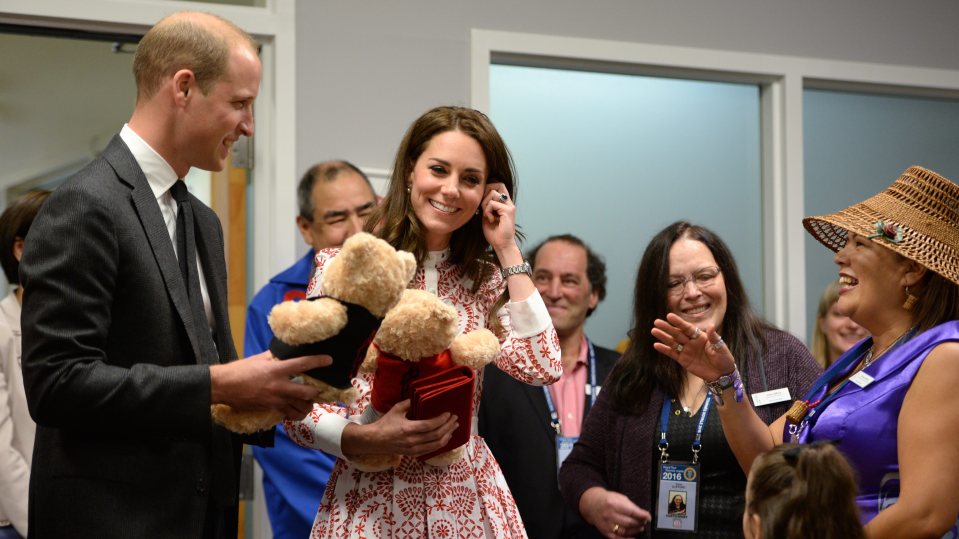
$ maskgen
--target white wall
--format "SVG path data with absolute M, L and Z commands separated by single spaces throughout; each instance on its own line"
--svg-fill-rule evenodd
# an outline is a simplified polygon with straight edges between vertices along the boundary
M 486 0 L 477 3 L 458 0 L 391 0 L 337 1 L 298 0 L 297 5 L 297 171 L 302 172 L 311 162 L 339 155 L 365 167 L 388 168 L 403 131 L 417 115 L 436 104 L 469 104 L 469 30 L 475 28 L 842 60 L 959 69 L 958 3 L 948 0 L 842 0 L 601 0 L 593 3 L 576 0 Z
M 0 189 L 19 182 L 56 171 L 65 165 L 87 163 L 100 152 L 128 118 L 135 100 L 135 89 L 132 77 L 132 54 L 112 52 L 110 42 L 5 34 L 0 33 L 0 156 Z
M 384 2 L 298 2 L 297 63 L 298 97 L 297 170 L 319 159 L 340 156 L 370 168 L 389 169 L 395 147 L 407 125 L 424 110 L 439 104 L 486 103 L 483 68 L 470 72 L 470 31 L 478 42 L 471 52 L 494 50 L 534 50 L 537 57 L 549 54 L 549 44 L 560 47 L 559 57 L 577 57 L 603 51 L 599 57 L 636 65 L 649 53 L 651 65 L 669 65 L 663 49 L 679 50 L 683 65 L 697 69 L 744 73 L 745 79 L 758 72 L 780 81 L 764 98 L 763 132 L 770 145 L 764 156 L 765 316 L 801 337 L 806 334 L 805 314 L 802 183 L 802 84 L 808 80 L 944 89 L 955 98 L 958 36 L 953 32 L 959 8 L 949 1 L 898 2 L 853 0 L 844 2 L 767 0 L 612 1 L 588 3 L 540 0 L 474 3 L 413 0 L 396 4 Z M 523 212 L 522 188 L 537 180 L 520 171 L 519 213 Z M 579 40 L 549 38 L 532 40 L 515 36 L 534 34 L 589 39 Z M 500 49 L 485 42 L 493 37 L 512 44 Z M 611 290 L 610 294 L 629 294 L 630 290 Z M 624 55 L 613 54 L 619 45 Z

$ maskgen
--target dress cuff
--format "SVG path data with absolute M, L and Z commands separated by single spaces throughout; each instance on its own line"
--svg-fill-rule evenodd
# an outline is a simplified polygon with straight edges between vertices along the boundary
M 529 338 L 542 333 L 548 329 L 552 323 L 551 318 L 539 292 L 536 291 L 523 301 L 511 301 L 505 305 L 509 316 L 509 321 L 513 336 L 520 338 Z
M 341 458 L 345 458 L 342 452 L 341 445 L 342 435 L 343 431 L 351 421 L 348 419 L 336 414 L 322 414 L 313 429 L 315 436 L 317 448 L 327 453 Z

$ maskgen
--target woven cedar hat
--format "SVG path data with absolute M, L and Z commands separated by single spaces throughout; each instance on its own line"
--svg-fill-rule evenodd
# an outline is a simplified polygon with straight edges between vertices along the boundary
M 804 218 L 803 225 L 812 236 L 834 252 L 845 246 L 847 231 L 871 237 L 880 244 L 922 265 L 959 285 L 959 186 L 934 172 L 918 166 L 912 166 L 904 171 L 892 185 L 882 192 L 864 201 L 832 214 Z

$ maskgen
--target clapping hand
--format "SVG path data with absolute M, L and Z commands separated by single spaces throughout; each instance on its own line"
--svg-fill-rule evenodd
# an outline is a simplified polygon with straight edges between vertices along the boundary
M 702 329 L 686 321 L 674 313 L 668 313 L 665 320 L 660 319 L 654 320 L 654 327 L 651 331 L 652 336 L 659 341 L 653 344 L 655 350 L 677 362 L 690 373 L 706 381 L 715 380 L 733 371 L 736 367 L 735 360 L 722 338 L 713 328 Z

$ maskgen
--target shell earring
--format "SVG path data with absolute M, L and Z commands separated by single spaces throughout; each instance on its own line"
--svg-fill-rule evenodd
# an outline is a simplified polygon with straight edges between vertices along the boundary
M 918 300 L 918 297 L 914 295 L 909 292 L 909 287 L 906 285 L 905 290 L 907 296 L 902 306 L 905 310 L 909 311 L 913 310 Z

